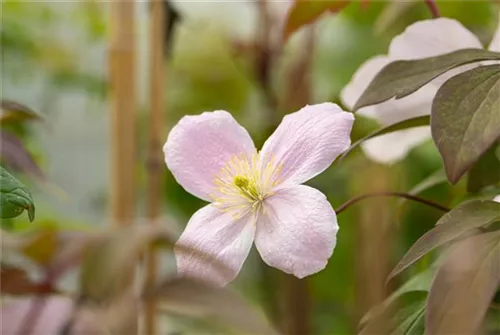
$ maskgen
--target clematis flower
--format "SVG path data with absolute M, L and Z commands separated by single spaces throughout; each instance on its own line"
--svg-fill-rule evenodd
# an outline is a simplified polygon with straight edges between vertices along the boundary
M 411 25 L 401 34 L 395 37 L 390 44 L 388 55 L 375 56 L 364 63 L 353 76 L 350 82 L 341 93 L 341 99 L 346 106 L 352 109 L 360 96 L 379 71 L 389 63 L 398 60 L 405 60 L 426 58 L 448 53 L 461 49 L 472 48 L 484 48 L 476 36 L 456 20 L 445 18 L 438 18 L 418 22 Z M 366 107 L 359 110 L 359 114 L 376 119 L 381 125 L 385 126 L 418 116 L 430 114 L 433 99 L 438 89 L 450 75 L 445 74 L 426 85 L 416 92 L 404 98 L 397 100 L 393 99 L 376 105 Z M 430 126 L 423 126 L 395 132 L 379 136 L 369 140 L 362 144 L 362 149 L 369 158 L 380 163 L 394 163 L 404 158 L 410 150 L 431 138 Z M 500 51 L 500 24 L 489 47 L 490 51 Z M 468 68 L 467 66 L 454 71 L 455 74 Z
M 185 253 L 176 248 L 175 253 L 179 273 L 206 279 L 220 285 L 225 285 L 236 277 L 254 242 L 263 260 L 269 265 L 301 278 L 319 271 L 325 267 L 335 247 L 338 228 L 336 215 L 325 195 L 313 188 L 301 184 L 317 175 L 329 167 L 336 157 L 350 147 L 350 134 L 354 118 L 353 114 L 345 112 L 331 102 L 304 107 L 297 112 L 285 116 L 281 124 L 265 143 L 261 151 L 257 151 L 248 132 L 226 111 L 205 112 L 199 115 L 183 117 L 171 131 L 164 147 L 166 164 L 179 184 L 188 192 L 211 203 L 197 211 L 189 221 L 177 243 L 199 250 L 218 260 L 228 268 L 230 273 L 223 274 L 213 265 L 193 254 Z

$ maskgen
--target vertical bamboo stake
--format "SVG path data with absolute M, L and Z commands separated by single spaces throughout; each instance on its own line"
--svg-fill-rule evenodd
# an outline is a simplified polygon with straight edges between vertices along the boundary
M 390 249 L 393 244 L 393 237 L 391 233 L 391 207 L 389 198 L 376 198 L 365 201 L 359 208 L 360 212 L 357 222 L 357 236 L 356 241 L 360 241 L 356 261 L 357 314 L 360 319 L 370 308 L 382 302 L 387 296 L 385 281 L 390 270 Z M 392 190 L 397 182 L 397 169 L 369 162 L 362 168 L 363 177 L 355 183 L 357 194 Z M 384 319 L 380 325 L 379 333 L 386 333 Z
M 114 223 L 124 227 L 132 224 L 134 213 L 135 164 L 136 160 L 135 143 L 135 75 L 134 34 L 134 2 L 127 0 L 118 0 L 110 2 L 111 10 L 111 38 L 109 54 L 110 87 L 111 121 L 111 159 L 110 203 L 111 217 Z
M 150 111 L 148 135 L 148 161 L 147 165 L 148 175 L 147 193 L 148 197 L 147 211 L 148 219 L 154 225 L 160 213 L 161 199 L 162 163 L 163 160 L 161 147 L 163 124 L 164 80 L 165 70 L 164 65 L 165 21 L 165 12 L 163 2 L 158 0 L 151 0 L 150 37 Z M 156 323 L 156 305 L 154 301 L 147 302 L 145 313 L 145 334 L 152 335 L 157 334 Z M 147 255 L 147 285 L 152 287 L 155 283 L 157 273 L 156 256 L 154 251 L 150 251 Z

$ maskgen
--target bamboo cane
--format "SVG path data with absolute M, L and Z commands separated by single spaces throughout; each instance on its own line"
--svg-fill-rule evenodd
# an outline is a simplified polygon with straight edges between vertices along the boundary
M 147 192 L 148 201 L 147 206 L 147 212 L 148 218 L 151 224 L 155 224 L 160 213 L 161 204 L 162 163 L 163 158 L 162 153 L 161 142 L 163 138 L 163 122 L 164 82 L 165 66 L 164 68 L 165 19 L 165 11 L 162 1 L 156 0 L 151 0 L 150 37 L 150 111 L 148 135 L 148 162 L 147 169 L 148 173 Z M 152 335 L 157 333 L 156 310 L 156 305 L 154 301 L 149 301 L 145 307 L 145 334 Z M 153 250 L 147 254 L 146 262 L 147 270 L 147 286 L 154 286 L 157 273 L 156 256 Z
M 111 218 L 114 224 L 121 226 L 128 226 L 132 224 L 134 213 L 135 163 L 136 159 L 135 136 L 135 74 L 134 69 L 135 65 L 134 44 L 134 2 L 125 0 L 111 2 L 111 37 L 109 55 L 110 96 L 111 151 L 110 202 Z
M 110 103 L 111 164 L 110 179 L 110 213 L 112 224 L 125 228 L 133 224 L 135 208 L 134 204 L 135 200 L 134 194 L 135 190 L 135 164 L 136 160 L 135 111 L 136 106 L 135 93 L 135 55 L 134 32 L 134 2 L 129 0 L 117 0 L 110 3 L 111 16 L 110 21 L 109 67 Z M 128 274 L 132 288 L 134 273 L 132 272 Z M 137 320 L 131 320 L 135 327 L 139 324 Z

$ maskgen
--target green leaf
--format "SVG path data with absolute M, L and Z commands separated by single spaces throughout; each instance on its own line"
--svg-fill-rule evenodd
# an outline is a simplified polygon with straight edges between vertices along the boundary
M 443 159 L 448 178 L 452 183 L 456 183 L 460 178 L 493 144 L 500 136 L 500 64 L 482 66 L 462 73 L 448 80 L 439 90 L 433 102 L 431 124 L 432 135 Z
M 436 271 L 436 267 L 432 265 L 432 267 L 414 276 L 394 292 L 380 304 L 374 307 L 368 312 L 364 316 L 360 321 L 360 325 L 363 326 L 379 313 L 380 311 L 388 309 L 393 304 L 401 297 L 406 294 L 412 292 L 428 292 L 435 275 Z
M 422 335 L 424 332 L 424 319 L 427 293 L 422 291 L 416 291 L 407 293 L 399 297 L 383 309 L 380 310 L 367 322 L 359 333 L 361 335 L 378 334 L 401 335 Z
M 357 147 L 365 141 L 375 137 L 396 131 L 411 128 L 422 126 L 430 125 L 430 118 L 429 114 L 424 116 L 421 116 L 409 119 L 387 126 L 375 131 L 360 139 L 353 144 L 352 144 L 350 148 L 342 154 L 338 160 L 343 159 L 346 155 Z
M 441 246 L 458 238 L 467 232 L 480 227 L 486 226 L 496 221 L 500 220 L 500 203 L 487 200 L 472 200 L 461 204 L 446 214 L 437 222 L 435 227 L 419 238 L 389 275 L 388 281 L 414 263 L 427 253 Z
M 157 287 L 149 288 L 143 295 L 145 301 L 154 300 L 158 302 L 160 310 L 170 315 L 201 319 L 214 322 L 243 334 L 276 334 L 275 332 L 260 314 L 238 295 L 225 288 L 219 288 L 208 285 L 198 280 L 182 277 L 167 280 Z
M 19 103 L 14 101 L 8 100 L 0 100 L 0 123 L 17 121 L 17 122 L 26 120 L 41 119 L 41 115 L 30 108 Z
M 24 210 L 27 210 L 30 221 L 34 221 L 35 211 L 35 206 L 31 195 L 29 191 L 25 186 L 9 173 L 4 168 L 0 166 L 0 218 L 11 218 L 19 216 Z
M 498 185 L 500 182 L 500 145 L 496 146 L 492 146 L 474 165 L 468 172 L 467 191 L 474 193 L 481 191 L 485 187 L 493 185 Z
M 480 328 L 492 299 L 500 284 L 500 230 L 488 233 L 473 236 L 456 243 L 438 271 L 430 291 L 427 304 L 426 333 L 430 335 L 447 334 L 476 334 Z
M 412 188 L 408 193 L 413 195 L 417 195 L 437 185 L 444 184 L 442 183 L 447 183 L 447 179 L 444 170 L 440 169 L 423 180 Z
M 285 40 L 289 38 L 291 34 L 303 26 L 311 23 L 327 12 L 334 13 L 343 9 L 351 1 L 347 0 L 326 0 L 322 1 L 312 0 L 296 0 L 290 9 L 288 13 L 284 30 L 284 38 Z
M 380 103 L 394 97 L 397 99 L 405 97 L 414 92 L 437 77 L 452 69 L 462 65 L 488 60 L 500 60 L 500 53 L 491 52 L 481 49 L 464 49 L 443 55 L 423 59 L 398 61 L 389 64 L 380 71 L 363 93 L 356 104 L 355 109 Z

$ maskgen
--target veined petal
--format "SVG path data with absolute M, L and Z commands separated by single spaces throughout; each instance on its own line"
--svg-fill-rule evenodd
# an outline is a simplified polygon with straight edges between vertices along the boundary
M 491 51 L 500 52 L 500 19 L 495 34 L 494 32 L 494 36 L 489 46 L 489 50 Z
M 344 88 L 341 92 L 340 97 L 343 104 L 350 109 L 353 109 L 357 101 L 373 79 L 385 66 L 391 62 L 387 56 L 378 55 L 369 59 L 361 65 L 352 77 L 351 80 Z M 364 112 L 368 115 L 370 115 L 372 107 L 361 108 L 359 112 Z
M 186 275 L 210 281 L 217 285 L 224 286 L 235 278 L 239 272 L 245 259 L 248 255 L 254 240 L 255 231 L 254 216 L 250 214 L 244 215 L 239 218 L 235 217 L 236 212 L 223 211 L 211 204 L 197 211 L 191 218 L 178 241 L 174 250 L 179 274 Z M 192 249 L 194 251 L 186 251 L 182 246 Z
M 177 181 L 185 190 L 202 199 L 209 201 L 215 189 L 214 180 L 216 176 L 232 157 L 247 155 L 250 159 L 256 152 L 252 139 L 246 130 L 238 124 L 236 120 L 227 111 L 213 111 L 194 116 L 184 116 L 171 131 L 164 146 L 165 162 Z
M 392 59 L 417 59 L 435 56 L 466 48 L 484 48 L 477 37 L 459 22 L 455 20 L 447 18 L 438 18 L 427 20 L 419 21 L 407 27 L 405 31 L 392 40 L 389 50 L 389 57 Z
M 271 198 L 265 200 L 265 212 L 258 217 L 255 244 L 264 261 L 269 265 L 301 278 L 315 273 L 325 268 L 326 264 L 332 253 L 336 243 L 336 235 L 339 228 L 337 222 L 336 215 L 324 194 L 313 188 L 303 185 L 280 188 Z
M 351 143 L 350 134 L 354 118 L 353 114 L 345 112 L 334 103 L 323 103 L 315 105 L 309 105 L 296 112 L 286 116 L 276 130 L 264 144 L 260 155 L 263 166 L 279 164 L 278 180 L 282 183 L 299 184 L 319 174 L 331 165 L 335 158 L 347 149 Z
M 376 162 L 384 164 L 390 164 L 395 163 L 404 159 L 410 150 L 423 143 L 431 138 L 430 126 L 425 126 L 423 127 L 419 127 L 397 131 L 391 133 L 378 136 L 368 140 L 361 145 L 364 152 L 370 159 Z

